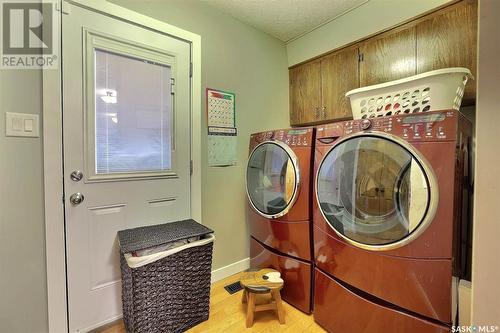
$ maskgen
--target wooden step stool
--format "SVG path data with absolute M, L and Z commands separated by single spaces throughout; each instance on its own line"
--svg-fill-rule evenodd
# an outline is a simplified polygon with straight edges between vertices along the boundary
M 280 324 L 285 324 L 284 311 L 280 291 L 283 288 L 284 282 L 270 282 L 265 275 L 269 273 L 277 273 L 277 271 L 272 269 L 262 269 L 257 271 L 249 271 L 244 273 L 241 279 L 240 283 L 243 289 L 242 303 L 247 303 L 247 310 L 246 327 L 248 328 L 252 327 L 254 319 L 254 313 L 259 311 L 276 310 Z M 271 293 L 271 298 L 269 303 L 265 304 L 256 305 L 255 301 L 256 294 L 266 294 Z

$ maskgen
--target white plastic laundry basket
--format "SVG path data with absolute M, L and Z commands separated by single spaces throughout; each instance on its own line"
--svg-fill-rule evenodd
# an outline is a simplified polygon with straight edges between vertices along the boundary
M 388 116 L 403 113 L 414 113 L 441 110 L 459 109 L 463 97 L 465 86 L 469 78 L 474 79 L 469 69 L 465 68 L 447 68 L 428 72 L 402 79 L 352 90 L 346 93 L 346 97 L 350 98 L 352 111 L 354 119 L 375 118 L 373 117 Z

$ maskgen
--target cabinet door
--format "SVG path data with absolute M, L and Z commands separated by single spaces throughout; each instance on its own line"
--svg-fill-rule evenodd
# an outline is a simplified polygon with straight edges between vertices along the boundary
M 326 56 L 321 59 L 321 73 L 322 101 L 321 116 L 322 120 L 337 120 L 341 119 L 352 118 L 352 114 L 349 99 L 344 95 L 348 91 L 359 87 L 358 68 L 358 47 L 353 48 L 347 48 Z
M 465 67 L 471 70 L 474 76 L 476 75 L 477 45 L 477 1 L 465 1 L 442 13 L 425 20 L 417 25 L 417 72 L 421 73 L 437 69 L 451 67 Z M 471 80 L 467 84 L 464 96 L 464 102 L 469 103 L 475 99 L 476 86 L 475 81 Z
M 360 44 L 360 49 L 361 58 L 360 65 L 360 86 L 362 87 L 408 77 L 416 74 L 416 45 L 415 28 L 411 27 L 406 29 L 395 32 L 384 33 L 379 37 L 372 38 Z
M 290 84 L 289 88 L 290 104 L 290 122 L 292 126 L 315 122 L 319 114 L 319 108 L 321 100 L 321 86 L 320 61 L 314 61 L 293 68 L 289 70 L 289 80 Z

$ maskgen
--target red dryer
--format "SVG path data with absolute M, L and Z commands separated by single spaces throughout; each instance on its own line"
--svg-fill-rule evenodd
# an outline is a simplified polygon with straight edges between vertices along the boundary
M 456 307 L 452 301 L 456 288 L 456 277 L 461 275 L 465 258 L 460 253 L 460 242 L 469 217 L 470 201 L 468 170 L 471 139 L 471 124 L 458 111 L 442 111 L 340 122 L 317 127 L 316 138 L 313 213 L 313 229 L 315 268 L 314 315 L 316 322 L 332 333 L 442 333 L 449 332 L 455 316 Z
M 251 238 L 251 268 L 260 268 L 271 267 L 280 271 L 285 282 L 282 296 L 284 300 L 306 313 L 310 313 L 311 309 L 312 280 L 311 199 L 312 161 L 314 137 L 314 128 L 297 128 L 271 131 L 253 134 L 250 138 L 250 150 L 246 178 L 247 183 L 248 209 L 247 218 L 249 222 Z

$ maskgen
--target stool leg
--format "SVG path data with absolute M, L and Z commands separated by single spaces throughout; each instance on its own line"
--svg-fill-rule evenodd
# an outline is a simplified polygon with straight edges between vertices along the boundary
M 249 328 L 253 326 L 254 317 L 255 307 L 255 294 L 251 292 L 248 294 L 247 317 L 246 320 L 246 327 Z
M 243 289 L 242 298 L 242 303 L 247 303 L 247 293 L 246 289 Z
M 274 300 L 275 300 L 278 317 L 280 324 L 285 324 L 285 315 L 281 297 L 280 292 L 279 290 L 273 290 L 272 293 Z

